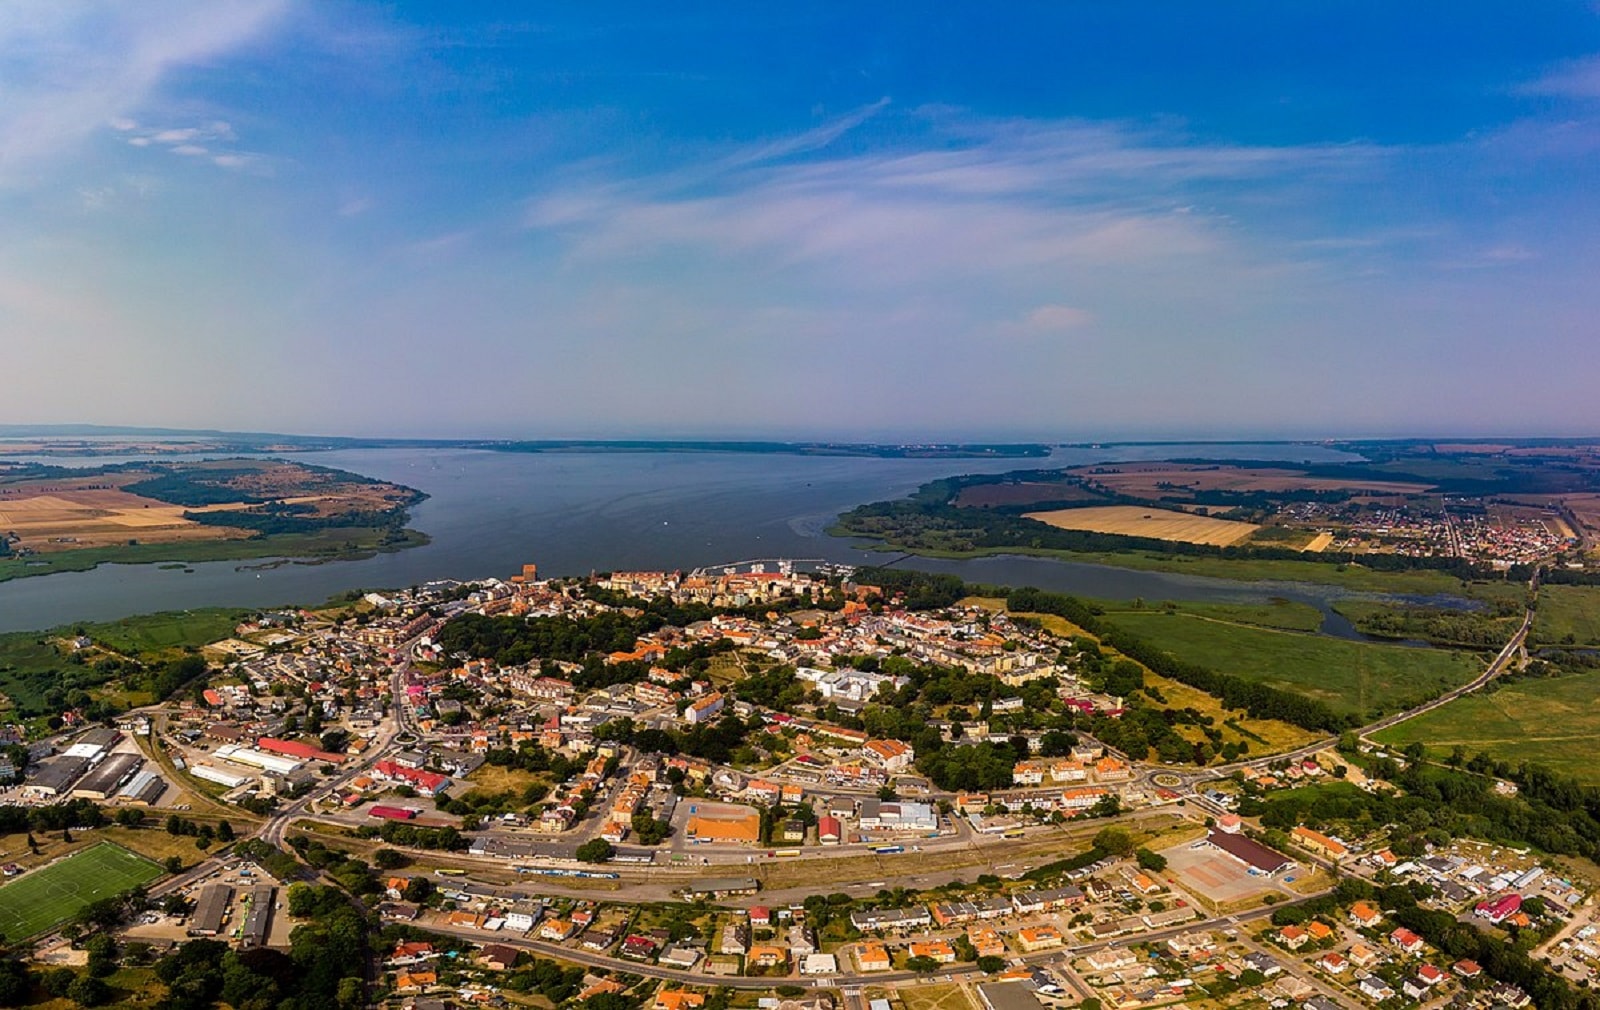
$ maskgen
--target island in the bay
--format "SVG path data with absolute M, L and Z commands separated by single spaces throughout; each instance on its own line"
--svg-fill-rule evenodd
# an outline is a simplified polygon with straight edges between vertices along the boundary
M 343 471 L 293 461 L 243 458 L 221 460 L 144 462 L 77 468 L 0 460 L 0 579 L 87 569 L 104 562 L 180 562 L 271 557 L 348 558 L 421 544 L 427 538 L 405 526 L 409 508 L 426 497 L 414 489 Z

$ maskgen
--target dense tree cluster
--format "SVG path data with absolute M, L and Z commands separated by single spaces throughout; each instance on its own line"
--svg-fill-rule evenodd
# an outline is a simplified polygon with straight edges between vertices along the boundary
M 33 831 L 58 831 L 75 827 L 100 827 L 108 822 L 102 808 L 85 799 L 74 799 L 36 807 L 12 805 L 0 805 L 0 833 L 11 834 Z
M 374 831 L 367 825 L 360 830 L 363 835 L 375 834 L 383 841 L 390 844 L 423 849 L 453 851 L 466 849 L 471 841 L 454 827 L 431 827 L 414 825 L 395 821 L 387 821 Z
M 812 693 L 808 685 L 796 678 L 794 667 L 780 665 L 764 671 L 753 672 L 738 683 L 738 693 L 740 698 L 753 704 L 779 711 L 791 711 L 794 707 L 807 701 Z
M 578 620 L 561 617 L 540 617 L 529 619 L 463 614 L 450 621 L 440 632 L 439 643 L 449 653 L 461 652 L 474 657 L 492 659 L 501 666 L 519 665 L 534 659 L 579 662 L 592 655 L 631 649 L 640 635 L 655 631 L 664 626 L 664 620 L 653 614 L 632 616 L 614 610 Z
M 1394 760 L 1371 761 L 1367 773 L 1394 781 L 1403 794 L 1369 793 L 1348 786 L 1275 794 L 1241 803 L 1240 813 L 1259 813 L 1265 827 L 1286 831 L 1300 822 L 1315 825 L 1349 824 L 1357 834 L 1392 826 L 1395 851 L 1419 853 L 1425 843 L 1445 843 L 1454 837 L 1476 837 L 1503 844 L 1531 845 L 1551 854 L 1579 855 L 1592 860 L 1600 858 L 1600 789 L 1586 786 L 1535 765 L 1505 766 L 1480 755 L 1465 763 L 1466 769 L 1442 767 L 1414 760 L 1402 770 Z M 1494 777 L 1508 778 L 1519 786 L 1516 795 L 1502 795 L 1493 788 Z M 1420 758 L 1420 748 L 1411 753 Z
M 967 594 L 967 587 L 959 577 L 952 575 L 931 573 L 908 569 L 875 567 L 859 569 L 854 577 L 855 582 L 880 587 L 888 596 L 905 595 L 904 605 L 910 610 L 930 610 L 952 606 Z
M 1463 611 L 1421 606 L 1398 606 L 1362 609 L 1346 615 L 1361 633 L 1374 637 L 1398 640 L 1413 639 L 1466 648 L 1499 650 L 1521 621 L 1522 609 L 1516 602 L 1504 601 L 1488 611 Z M 1334 609 L 1344 612 L 1337 604 Z
M 521 665 L 536 660 L 549 666 L 548 673 L 568 677 L 578 688 L 591 689 L 644 680 L 652 665 L 633 661 L 610 663 L 605 658 L 610 653 L 632 650 L 638 638 L 668 625 L 680 627 L 706 619 L 715 611 L 700 605 L 676 605 L 665 599 L 643 601 L 627 599 L 630 612 L 610 611 L 575 620 L 565 617 L 539 617 L 531 619 L 464 614 L 450 621 L 440 633 L 440 643 L 449 652 L 491 659 L 501 666 Z M 711 656 L 734 648 L 731 642 L 723 640 L 672 649 L 661 662 L 667 669 L 703 673 Z M 579 663 L 582 669 L 570 674 L 556 670 L 554 662 Z

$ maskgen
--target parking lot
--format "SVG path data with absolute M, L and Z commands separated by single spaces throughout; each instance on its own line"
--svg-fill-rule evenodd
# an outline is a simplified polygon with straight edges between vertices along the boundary
M 1270 886 L 1266 878 L 1252 876 L 1240 862 L 1208 845 L 1193 848 L 1191 843 L 1164 850 L 1161 854 L 1168 859 L 1168 867 L 1164 875 L 1176 878 L 1181 885 L 1216 903 L 1225 904 L 1248 898 L 1267 890 Z

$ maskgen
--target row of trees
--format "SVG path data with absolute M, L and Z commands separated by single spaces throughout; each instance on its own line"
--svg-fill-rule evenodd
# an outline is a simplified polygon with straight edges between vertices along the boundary
M 1336 732 L 1357 724 L 1355 715 L 1337 713 L 1321 702 L 1234 675 L 1224 674 L 1181 660 L 1102 619 L 1099 611 L 1074 598 L 1028 587 L 1011 590 L 1007 595 L 1007 609 L 1016 612 L 1038 612 L 1059 615 L 1099 638 L 1101 642 L 1159 674 L 1218 697 L 1228 709 L 1242 709 L 1255 718 L 1274 719 L 1316 731 Z

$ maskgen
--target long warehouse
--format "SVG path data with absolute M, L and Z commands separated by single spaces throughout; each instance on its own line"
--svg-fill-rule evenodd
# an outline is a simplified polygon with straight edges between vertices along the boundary
M 240 946 L 245 949 L 265 946 L 267 942 L 275 891 L 272 886 L 256 886 L 249 891 L 249 906 L 242 925 L 240 936 Z
M 106 758 L 84 777 L 72 790 L 72 797 L 103 801 L 115 794 L 140 768 L 144 762 L 143 756 L 135 753 L 117 753 Z
M 209 937 L 216 936 L 222 932 L 225 918 L 233 893 L 232 887 L 222 884 L 210 884 L 200 892 L 188 929 L 189 936 Z

